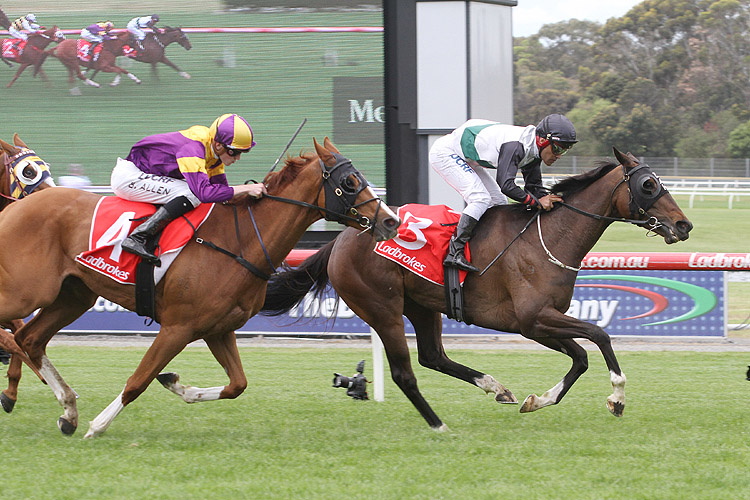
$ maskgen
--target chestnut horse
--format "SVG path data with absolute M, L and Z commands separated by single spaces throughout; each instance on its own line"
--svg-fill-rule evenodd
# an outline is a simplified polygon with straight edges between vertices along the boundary
M 74 83 L 76 77 L 88 85 L 98 88 L 101 85 L 81 73 L 81 66 L 105 72 L 116 73 L 118 77 L 116 85 L 119 81 L 119 76 L 124 74 L 139 85 L 142 81 L 133 74 L 115 64 L 116 57 L 123 55 L 123 47 L 128 43 L 129 33 L 123 32 L 114 37 L 99 44 L 103 48 L 95 62 L 93 54 L 89 54 L 89 61 L 83 61 L 78 56 L 78 39 L 72 39 L 66 40 L 55 47 L 45 52 L 46 55 L 51 55 L 59 59 L 62 64 L 68 69 L 68 79 L 70 84 Z
M 188 402 L 235 398 L 243 392 L 247 384 L 233 333 L 262 307 L 268 278 L 294 247 L 309 225 L 324 217 L 356 228 L 361 233 L 371 233 L 375 241 L 393 238 L 401 221 L 373 192 L 359 172 L 326 138 L 322 146 L 314 141 L 316 153 L 287 159 L 284 169 L 266 176 L 267 195 L 256 201 L 245 198 L 233 203 L 215 205 L 209 216 L 170 267 L 156 288 L 156 319 L 162 328 L 120 395 L 92 422 L 85 438 L 103 433 L 122 409 L 136 399 L 155 378 Z M 60 188 L 45 190 L 7 208 L 0 218 L 0 241 L 4 241 L 0 261 L 0 322 L 26 316 L 39 307 L 40 311 L 15 334 L 16 351 L 28 353 L 31 365 L 37 367 L 65 410 L 57 424 L 64 434 L 73 434 L 78 424 L 76 396 L 46 356 L 46 344 L 60 330 L 91 308 L 99 295 L 132 311 L 135 307 L 134 287 L 122 284 L 75 262 L 75 257 L 88 249 L 92 216 L 101 196 L 81 190 Z M 202 338 L 230 379 L 227 386 L 201 389 L 181 384 L 176 374 L 158 374 L 189 343 Z M 23 263 L 24 256 L 33 257 L 33 265 Z M 119 243 L 114 242 L 113 254 L 119 254 Z
M 40 67 L 46 57 L 44 49 L 52 42 L 60 42 L 66 39 L 64 34 L 55 26 L 38 33 L 30 34 L 22 51 L 17 58 L 5 56 L 7 46 L 13 46 L 19 39 L 3 39 L 0 43 L 2 43 L 2 57 L 5 62 L 10 61 L 18 63 L 20 65 L 15 75 L 7 85 L 9 89 L 28 66 L 35 66 L 34 77 L 38 72 L 46 83 L 48 80 L 45 73 Z
M 574 383 L 587 369 L 587 353 L 573 338 L 584 338 L 596 344 L 604 356 L 614 391 L 607 399 L 607 407 L 616 417 L 623 414 L 625 377 L 617 361 L 607 333 L 597 326 L 566 315 L 574 288 L 579 264 L 613 220 L 625 217 L 646 221 L 649 229 L 663 237 L 668 244 L 687 239 L 692 225 L 647 165 L 640 165 L 631 154 L 624 155 L 615 149 L 615 155 L 621 166 L 611 163 L 559 182 L 551 189 L 565 198 L 565 207 L 556 207 L 552 212 L 532 213 L 519 205 L 493 207 L 483 216 L 470 243 L 472 262 L 480 268 L 488 268 L 483 274 L 469 273 L 464 282 L 464 318 L 467 323 L 504 332 L 518 333 L 547 347 L 565 354 L 572 359 L 572 367 L 560 382 L 541 396 L 529 395 L 521 408 L 521 412 L 530 412 L 559 402 Z M 345 230 L 332 242 L 297 267 L 277 274 L 269 284 L 262 314 L 271 315 L 288 311 L 302 300 L 309 289 L 320 294 L 329 281 L 337 293 L 355 313 L 372 327 L 382 339 L 390 366 L 392 378 L 433 429 L 444 429 L 444 425 L 420 393 L 411 364 L 404 328 L 404 315 L 410 320 L 415 330 L 420 364 L 476 385 L 503 403 L 517 403 L 516 396 L 491 376 L 454 362 L 447 357 L 441 339 L 441 314 L 447 311 L 444 289 L 406 270 L 399 265 L 374 253 L 374 242 L 356 236 L 356 232 Z M 507 251 L 492 265 L 488 266 L 499 251 L 507 247 Z M 523 232 L 536 217 L 534 230 Z
M 0 160 L 4 167 L 0 171 L 0 211 L 6 208 L 9 204 L 34 192 L 55 186 L 49 170 L 49 165 L 36 155 L 20 138 L 16 132 L 13 137 L 13 145 L 0 139 Z M 0 323 L 0 327 L 8 329 L 13 333 L 19 329 L 25 323 L 20 319 L 14 319 Z M 8 378 L 14 378 L 13 373 L 21 371 L 21 359 L 17 357 L 15 362 L 8 370 Z M 0 347 L 0 357 L 6 365 L 10 356 L 8 352 Z M 0 403 L 5 407 L 5 398 L 0 394 Z

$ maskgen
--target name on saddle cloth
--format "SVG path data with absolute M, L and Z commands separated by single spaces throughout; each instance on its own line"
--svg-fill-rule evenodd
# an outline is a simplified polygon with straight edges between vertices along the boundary
M 443 260 L 447 252 L 448 243 L 454 233 L 461 214 L 444 205 L 430 205 L 408 204 L 398 208 L 398 214 L 402 221 L 396 237 L 390 240 L 377 243 L 374 250 L 378 254 L 395 262 L 425 279 L 439 285 L 444 285 Z M 459 270 L 459 277 L 462 284 L 467 274 L 467 271 Z M 466 256 L 470 259 L 469 245 L 465 250 Z
M 107 276 L 122 284 L 135 284 L 135 269 L 141 258 L 122 249 L 121 242 L 139 225 L 157 209 L 153 204 L 133 202 L 114 197 L 106 196 L 99 201 L 94 211 L 89 238 L 88 250 L 78 255 L 75 260 L 80 264 Z M 185 215 L 191 224 L 181 217 L 170 223 L 163 232 L 159 243 L 160 257 L 170 254 L 176 255 L 187 243 L 193 235 L 193 227 L 198 228 L 209 216 L 214 206 L 212 203 L 205 203 Z M 173 259 L 162 259 L 162 268 L 157 268 L 161 278 Z

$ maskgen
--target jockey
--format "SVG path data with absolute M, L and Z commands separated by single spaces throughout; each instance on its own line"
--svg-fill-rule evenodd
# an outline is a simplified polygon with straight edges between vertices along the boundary
M 490 206 L 507 204 L 508 197 L 532 208 L 550 210 L 555 202 L 563 201 L 561 197 L 550 193 L 542 186 L 541 161 L 550 166 L 563 155 L 577 142 L 575 128 L 568 118 L 560 114 L 550 114 L 536 126 L 531 125 L 524 127 L 502 124 L 482 119 L 471 119 L 450 133 L 436 140 L 430 150 L 429 161 L 432 168 L 455 189 L 460 193 L 466 203 L 443 264 L 474 272 L 480 270 L 469 262 L 464 253 L 465 246 L 471 237 L 479 219 Z M 526 184 L 522 190 L 514 181 L 519 168 Z M 484 168 L 497 169 L 496 181 Z
M 21 39 L 25 41 L 28 39 L 28 35 L 40 32 L 42 31 L 41 27 L 36 22 L 36 16 L 32 13 L 27 14 L 27 15 L 20 17 L 11 23 L 11 25 L 8 30 L 9 33 L 12 37 Z
M 144 29 L 149 28 L 156 34 L 160 33 L 159 29 L 154 25 L 159 21 L 159 17 L 156 13 L 152 15 L 133 18 L 127 24 L 127 29 L 134 37 L 141 50 L 144 50 L 142 42 L 146 35 Z
M 160 259 L 146 249 L 146 242 L 167 226 L 169 222 L 183 215 L 202 203 L 224 202 L 246 196 L 259 198 L 267 191 L 263 183 L 234 186 L 229 187 L 224 168 L 232 164 L 255 145 L 252 129 L 245 119 L 235 114 L 224 114 L 215 120 L 210 127 L 197 125 L 181 131 L 153 135 L 136 142 L 126 159 L 119 158 L 111 176 L 111 186 L 114 194 L 124 199 L 162 205 L 149 219 L 136 228 L 130 236 L 122 242 L 122 248 L 160 266 Z
M 105 21 L 92 24 L 80 31 L 81 38 L 92 43 L 89 52 L 92 56 L 92 60 L 96 61 L 98 54 L 95 54 L 95 48 L 105 40 L 108 40 L 114 38 L 109 32 L 114 28 L 114 24 L 110 21 Z

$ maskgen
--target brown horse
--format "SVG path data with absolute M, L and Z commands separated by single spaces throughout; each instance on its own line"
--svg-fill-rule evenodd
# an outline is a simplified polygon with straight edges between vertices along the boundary
M 668 244 L 687 239 L 692 225 L 647 165 L 640 166 L 632 154 L 623 155 L 615 149 L 615 155 L 620 164 L 608 163 L 588 172 L 565 179 L 551 188 L 563 196 L 566 205 L 548 213 L 534 214 L 517 205 L 491 208 L 482 218 L 470 243 L 472 263 L 486 268 L 500 249 L 508 250 L 482 274 L 468 274 L 464 284 L 464 318 L 467 323 L 501 331 L 517 333 L 572 358 L 572 367 L 563 380 L 541 396 L 529 395 L 521 408 L 521 412 L 530 412 L 559 402 L 588 366 L 586 351 L 572 339 L 583 338 L 594 342 L 602 353 L 608 367 L 614 392 L 607 400 L 607 406 L 614 415 L 621 416 L 624 408 L 625 377 L 618 364 L 607 333 L 599 327 L 566 315 L 573 292 L 579 263 L 615 218 L 629 217 L 646 221 L 649 229 L 662 236 Z M 423 279 L 373 252 L 374 242 L 356 237 L 356 233 L 346 229 L 333 241 L 296 268 L 277 274 L 269 284 L 262 314 L 273 315 L 287 311 L 299 303 L 310 289 L 320 294 L 329 281 L 351 309 L 374 329 L 383 341 L 394 381 L 415 406 L 432 428 L 441 429 L 445 426 L 420 393 L 411 364 L 404 329 L 404 315 L 415 328 L 420 364 L 476 385 L 503 403 L 517 403 L 515 396 L 491 376 L 454 362 L 447 357 L 441 341 L 441 314 L 447 311 L 443 287 Z M 523 231 L 533 220 L 536 216 L 537 230 Z
M 102 49 L 96 61 L 95 61 L 92 53 L 87 61 L 78 57 L 78 46 L 79 40 L 75 39 L 66 40 L 55 47 L 45 52 L 45 54 L 55 56 L 68 70 L 68 79 L 70 84 L 74 83 L 76 77 L 88 85 L 98 88 L 101 85 L 81 73 L 81 66 L 105 72 L 117 74 L 115 86 L 119 82 L 119 78 L 123 73 L 138 84 L 142 83 L 139 78 L 125 69 L 115 65 L 116 58 L 123 55 L 123 48 L 128 42 L 128 33 L 124 32 L 109 40 L 105 40 L 101 45 Z M 78 93 L 72 90 L 73 93 Z
M 376 241 L 393 237 L 401 220 L 382 203 L 350 161 L 342 157 L 327 138 L 322 146 L 315 141 L 315 153 L 287 159 L 284 169 L 266 176 L 268 195 L 258 200 L 244 199 L 233 204 L 217 204 L 206 221 L 176 259 L 156 288 L 156 318 L 162 328 L 121 394 L 92 423 L 86 437 L 102 434 L 119 412 L 141 394 L 158 375 L 160 382 L 189 402 L 235 398 L 243 392 L 247 384 L 233 333 L 262 307 L 268 277 L 285 258 L 310 224 L 324 217 L 372 234 Z M 71 434 L 77 429 L 78 417 L 74 394 L 46 357 L 46 345 L 55 333 L 89 309 L 100 295 L 133 311 L 135 304 L 134 290 L 75 262 L 75 257 L 88 249 L 92 214 L 101 197 L 85 191 L 61 188 L 43 191 L 7 208 L 0 219 L 0 239 L 3 243 L 0 265 L 0 322 L 25 316 L 38 308 L 42 309 L 14 335 L 17 343 L 46 379 L 65 412 L 57 423 L 64 434 Z M 158 374 L 189 343 L 203 338 L 230 379 L 227 386 L 202 389 L 182 385 L 177 374 Z M 23 255 L 33 258 L 34 265 L 22 265 Z M 24 230 L 25 238 L 14 237 Z
M 137 61 L 151 64 L 154 77 L 158 78 L 158 63 L 164 64 L 174 69 L 181 76 L 187 79 L 192 77 L 186 72 L 182 71 L 179 67 L 166 57 L 165 53 L 166 47 L 175 42 L 187 50 L 190 50 L 192 46 L 186 34 L 179 28 L 167 26 L 159 34 L 153 33 L 148 33 L 142 43 L 145 50 L 137 52 L 134 58 Z
M 38 33 L 29 35 L 25 45 L 21 53 L 16 57 L 12 56 L 6 56 L 6 47 L 12 54 L 13 48 L 18 39 L 4 39 L 0 42 L 2 45 L 2 59 L 7 62 L 8 61 L 19 63 L 19 67 L 15 75 L 7 85 L 9 89 L 28 66 L 35 66 L 34 77 L 38 72 L 46 83 L 48 80 L 41 66 L 46 56 L 44 50 L 51 42 L 62 42 L 66 38 L 60 30 L 55 26 Z

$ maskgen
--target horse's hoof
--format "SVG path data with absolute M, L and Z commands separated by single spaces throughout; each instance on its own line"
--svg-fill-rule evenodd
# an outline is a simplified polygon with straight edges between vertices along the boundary
M 531 393 L 525 400 L 519 411 L 522 413 L 534 412 L 537 408 L 536 403 L 537 405 L 537 396 Z
M 3 409 L 7 413 L 11 413 L 17 400 L 10 399 L 3 391 L 0 395 L 0 403 Z
M 179 75 L 186 79 L 190 79 L 191 77 L 191 75 L 186 72 L 183 72 L 179 73 Z
M 82 94 L 81 90 L 77 87 L 75 87 L 70 89 L 70 94 L 73 96 L 81 96 Z
M 607 408 L 614 416 L 619 417 L 623 417 L 624 407 L 624 402 L 618 401 L 608 398 L 607 401 Z
M 498 392 L 495 397 L 495 400 L 500 403 L 507 404 L 518 404 L 518 400 L 510 390 L 506 389 L 506 390 L 502 392 Z
M 440 426 L 436 427 L 432 427 L 432 429 L 436 432 L 441 432 L 439 433 L 445 432 L 449 432 L 449 429 L 447 425 L 443 423 Z
M 169 388 L 179 381 L 179 374 L 172 372 L 165 372 L 157 375 L 157 379 L 164 387 Z
M 58 426 L 61 431 L 64 435 L 72 435 L 77 430 L 77 426 L 67 420 L 63 417 L 58 418 Z

